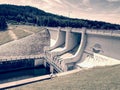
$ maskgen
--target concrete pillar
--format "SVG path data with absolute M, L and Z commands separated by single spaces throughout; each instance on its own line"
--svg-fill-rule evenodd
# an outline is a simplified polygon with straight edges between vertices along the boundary
M 53 73 L 54 68 L 51 64 L 50 67 L 50 72 Z
M 64 66 L 64 71 L 65 73 L 68 69 L 68 67 L 66 63 Z
M 77 39 L 76 35 L 69 30 L 66 32 L 66 41 L 65 48 L 69 50 L 73 49 L 77 44 Z
M 73 49 L 78 43 L 77 44 L 78 40 L 77 42 L 78 38 L 75 33 L 73 33 L 72 34 L 71 29 L 68 29 L 66 32 L 66 36 L 65 45 L 64 49 L 57 54 L 58 55 L 64 54 L 65 53 Z
M 82 55 L 86 45 L 86 42 L 87 38 L 86 40 L 87 37 L 85 33 L 86 30 L 83 30 L 81 38 L 81 42 L 79 47 L 77 51 L 73 57 L 65 59 L 64 62 L 67 63 L 77 62 L 77 61 L 81 60 Z
M 44 67 L 47 67 L 47 63 L 45 59 L 43 63 Z
M 34 62 L 34 66 L 36 67 L 42 65 L 43 65 L 44 61 L 42 57 L 41 59 L 35 59 Z
M 78 50 L 75 55 L 74 61 L 77 61 L 81 59 L 82 55 L 86 45 L 86 42 L 87 38 L 86 40 L 87 36 L 84 31 L 82 34 L 81 41 L 81 43 L 78 49 Z

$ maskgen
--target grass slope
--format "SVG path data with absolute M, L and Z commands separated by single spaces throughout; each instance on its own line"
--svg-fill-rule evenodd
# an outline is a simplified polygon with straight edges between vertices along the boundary
M 3 31 L 5 32 L 1 31 L 0 34 L 0 45 L 4 44 L 13 40 L 8 33 L 8 31 Z
M 16 35 L 17 39 L 20 39 L 35 33 L 39 33 L 39 31 L 44 30 L 40 27 L 35 26 L 23 25 L 9 25 L 11 32 L 12 30 L 15 35 Z M 7 31 L 1 31 L 0 34 L 0 45 L 7 43 L 14 40 L 9 34 L 9 33 L 8 29 Z
M 19 39 L 23 38 L 29 35 L 32 35 L 30 33 L 26 32 L 21 29 L 22 30 L 16 29 L 18 30 L 13 30 L 13 31 L 16 35 L 18 38 Z
M 2 32 L 0 32 L 0 44 L 4 44 L 0 46 L 0 56 L 10 56 L 25 55 L 34 55 L 43 53 L 43 50 L 44 46 L 49 45 L 49 44 L 48 40 L 50 39 L 43 35 L 46 33 L 45 29 L 44 29 L 40 27 L 35 26 L 19 25 L 9 25 L 9 30 L 13 31 L 13 32 L 17 38 L 17 40 L 15 40 L 11 42 L 10 42 L 12 37 L 10 35 L 8 31 Z M 6 43 L 7 40 L 10 43 Z M 45 39 L 46 38 L 48 39 Z
M 58 77 L 51 80 L 48 80 L 34 83 L 30 84 L 17 87 L 9 89 L 10 90 L 120 90 L 120 65 L 118 65 L 116 66 L 106 67 L 90 69 L 91 70 L 85 70 L 81 71 L 78 73 L 73 74 L 62 77 Z
M 38 26 L 34 26 L 24 25 L 18 25 L 18 27 L 24 30 L 27 30 L 34 33 L 38 33 L 42 28 Z M 13 26 L 14 26 L 14 25 L 13 24 Z

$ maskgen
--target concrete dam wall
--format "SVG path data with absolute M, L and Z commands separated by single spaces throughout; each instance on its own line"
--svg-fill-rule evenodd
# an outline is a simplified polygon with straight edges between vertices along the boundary
M 85 50 L 86 50 L 90 51 L 95 52 L 94 50 L 95 48 L 101 50 L 95 53 L 103 54 L 103 55 L 117 59 L 119 59 L 120 61 L 120 55 L 119 57 L 120 49 L 120 37 L 114 37 L 108 36 L 96 35 L 92 35 L 88 34 L 87 36 L 87 40 L 86 45 L 87 43 Z
M 48 28 L 49 31 L 51 36 L 51 39 L 55 40 L 54 45 L 53 45 L 45 50 L 46 57 L 45 57 L 47 61 L 48 62 L 52 65 L 58 69 L 58 71 L 63 72 L 61 71 L 66 71 L 81 67 L 87 67 L 85 68 L 100 66 L 113 65 L 120 64 L 120 55 L 119 57 L 120 49 L 120 31 L 118 30 L 114 31 L 112 30 L 89 30 L 84 28 L 80 29 L 72 28 Z M 55 37 L 57 38 L 53 38 L 53 36 Z

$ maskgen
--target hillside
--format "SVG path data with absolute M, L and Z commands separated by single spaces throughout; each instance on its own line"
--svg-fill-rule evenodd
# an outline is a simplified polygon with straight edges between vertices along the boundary
M 34 83 L 21 86 L 12 88 L 8 90 L 119 90 L 120 88 L 120 65 L 118 65 L 116 66 L 104 67 L 91 69 L 89 70 L 84 70 L 74 74 L 58 77 L 54 78 L 51 80 L 47 80 L 40 82 L 38 82 Z
M 75 19 L 62 16 L 56 15 L 49 13 L 46 12 L 36 8 L 28 6 L 21 6 L 9 5 L 4 4 L 0 5 L 0 16 L 6 17 L 5 18 L 8 23 L 17 24 L 29 24 L 41 26 L 59 27 L 57 26 L 65 27 L 69 27 L 67 26 L 71 27 L 80 28 L 84 27 L 92 29 L 111 29 L 116 30 L 120 29 L 120 25 L 112 24 L 104 22 L 98 21 L 94 21 L 79 19 Z

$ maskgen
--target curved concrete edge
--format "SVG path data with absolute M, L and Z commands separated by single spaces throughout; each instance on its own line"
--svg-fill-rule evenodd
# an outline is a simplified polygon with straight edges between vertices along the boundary
M 86 41 L 85 29 L 81 31 L 83 32 L 79 34 L 81 34 L 81 38 L 79 47 L 76 53 L 74 53 L 76 54 L 71 57 L 66 58 L 68 59 L 57 60 L 56 64 L 60 67 L 62 66 L 62 70 L 67 71 L 67 65 L 65 64 L 74 63 L 80 60 L 81 57 L 84 50 L 85 45 Z M 77 44 L 77 39 L 75 34 L 73 32 L 72 34 L 70 30 L 68 31 L 66 31 L 66 42 L 65 49 L 64 50 L 59 52 L 51 53 L 52 57 L 63 54 L 73 49 Z
M 81 59 L 83 56 L 81 55 L 85 54 L 83 52 L 87 44 L 86 41 L 87 41 L 87 37 L 84 33 L 84 37 L 83 35 L 81 42 L 81 45 L 78 50 L 76 54 L 72 57 L 65 59 L 61 60 L 63 61 L 61 65 L 65 71 L 66 69 L 67 71 L 68 65 L 70 65 L 70 64 L 74 66 L 76 62 L 77 64 Z M 105 64 L 99 64 L 94 62 L 94 59 L 92 63 L 93 63 L 96 65 L 90 64 L 96 67 L 97 66 L 105 66 L 112 65 L 112 64 L 115 65 L 119 64 L 119 60 L 118 62 L 114 60 L 109 58 L 109 61 L 103 63 L 107 63 Z M 95 30 L 91 32 L 93 33 L 88 33 L 88 29 L 86 34 L 90 34 L 97 35 L 97 34 L 103 36 L 111 37 L 112 36 L 113 38 L 113 33 L 111 36 L 111 33 L 110 35 L 111 31 L 108 35 L 107 34 L 108 32 L 103 31 L 105 32 L 102 31 L 95 31 Z M 119 37 L 119 35 L 117 36 L 117 34 L 116 33 L 114 37 L 115 37 Z M 90 62 L 86 63 L 83 64 L 85 64 L 89 65 L 87 64 L 92 62 Z M 109 62 L 111 60 L 111 65 Z M 83 61 L 86 62 L 88 61 Z M 116 32 L 118 32 L 117 30 Z M 120 34 L 120 31 L 119 32 Z
M 64 44 L 65 42 L 65 36 L 66 36 L 65 32 L 64 32 L 59 29 L 58 32 L 57 38 L 55 43 L 52 47 L 51 46 L 49 50 L 52 50 Z
M 82 33 L 80 46 L 79 47 L 77 51 L 74 56 L 70 57 L 66 59 L 63 59 L 63 61 L 65 64 L 69 63 L 78 62 L 76 61 L 80 60 L 81 57 L 85 47 L 86 42 L 86 38 L 85 29 Z
M 65 41 L 65 46 L 62 51 L 58 51 L 57 54 L 57 55 L 61 55 L 73 49 L 73 47 L 74 49 L 77 44 L 77 38 L 75 34 L 71 32 L 71 30 L 70 28 L 67 32 L 66 30 L 66 41 L 65 39 L 66 43 Z
M 78 62 L 81 58 L 85 47 L 86 41 L 86 37 L 85 33 L 82 33 L 82 36 L 81 43 L 76 53 L 74 53 L 76 54 L 71 57 L 66 58 L 68 59 L 62 59 L 61 62 L 61 66 L 64 71 L 67 71 L 69 67 L 68 68 L 68 64 L 72 64 L 70 65 L 74 66 L 74 64 Z

